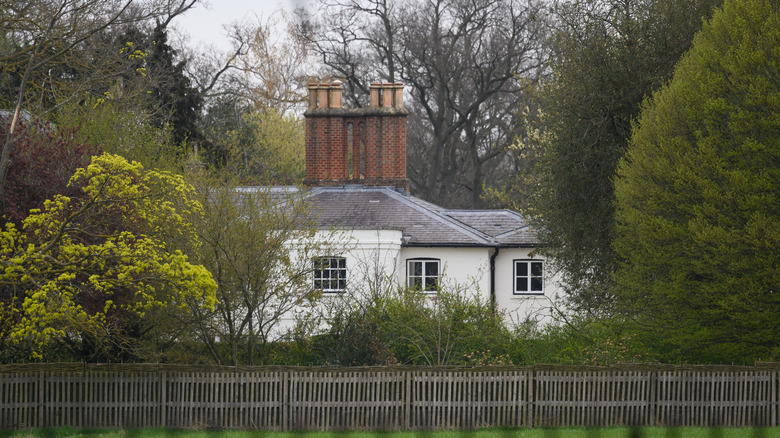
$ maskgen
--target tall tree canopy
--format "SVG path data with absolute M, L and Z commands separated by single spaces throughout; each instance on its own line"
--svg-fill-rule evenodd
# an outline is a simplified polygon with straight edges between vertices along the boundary
M 519 175 L 526 178 L 525 185 L 531 188 L 528 213 L 535 223 L 563 275 L 563 280 L 574 307 L 587 310 L 602 309 L 611 302 L 611 278 L 615 257 L 611 246 L 614 238 L 614 203 L 613 180 L 618 162 L 627 146 L 632 120 L 639 112 L 642 99 L 670 79 L 675 64 L 689 47 L 693 37 L 718 0 L 559 0 L 554 5 L 556 31 L 552 39 L 552 75 L 542 88 L 540 105 L 542 109 L 543 131 L 533 153 L 537 155 L 537 168 L 529 175 Z
M 0 200 L 2 200 L 7 175 L 12 166 L 11 156 L 16 138 L 18 117 L 25 111 L 40 117 L 52 111 L 64 102 L 81 99 L 86 92 L 102 93 L 122 76 L 121 62 L 123 45 L 116 47 L 106 35 L 127 27 L 157 22 L 162 29 L 175 17 L 192 7 L 199 0 L 0 0 L 0 106 L 13 110 L 14 114 L 0 153 Z M 0 215 L 4 206 L 0 201 Z
M 477 207 L 483 204 L 483 186 L 500 185 L 502 179 L 513 170 L 507 153 L 524 99 L 527 84 L 535 82 L 543 56 L 544 12 L 542 3 L 535 0 L 458 0 L 393 2 L 389 0 L 321 0 L 322 10 L 302 26 L 326 68 L 322 73 L 345 80 L 346 99 L 356 106 L 367 104 L 369 84 L 376 81 L 405 82 L 411 99 L 404 102 L 410 113 L 407 141 L 409 158 L 408 173 L 413 192 L 420 197 L 446 206 Z
M 143 50 L 148 54 L 145 59 L 144 65 L 146 76 L 152 78 L 149 84 L 151 97 L 150 108 L 156 122 L 161 127 L 167 125 L 171 127 L 172 140 L 177 144 L 188 142 L 197 144 L 205 141 L 198 123 L 203 103 L 203 97 L 197 89 L 193 87 L 190 80 L 185 74 L 186 62 L 176 59 L 176 52 L 168 42 L 168 29 L 158 24 L 150 35 L 141 38 L 136 48 Z
M 118 156 L 106 154 L 94 157 L 87 167 L 78 169 L 68 184 L 78 190 L 72 197 L 57 195 L 46 201 L 43 210 L 33 210 L 20 228 L 9 222 L 0 233 L 0 292 L 4 311 L 0 342 L 19 345 L 35 357 L 50 358 L 74 357 L 90 360 L 132 360 L 153 358 L 162 344 L 174 340 L 181 326 L 161 322 L 158 318 L 167 315 L 172 318 L 195 309 L 214 306 L 216 285 L 206 268 L 190 263 L 186 254 L 197 251 L 197 235 L 188 218 L 201 212 L 200 204 L 193 200 L 193 189 L 178 176 L 164 172 L 146 171 L 137 163 L 130 163 Z M 146 342 L 152 339 L 163 342 L 158 344 Z
M 639 119 L 626 156 L 621 163 L 616 184 L 618 232 L 615 249 L 623 261 L 616 275 L 621 308 L 658 333 L 664 346 L 684 359 L 702 361 L 746 361 L 780 355 L 780 152 L 780 11 L 776 2 L 768 0 L 728 0 L 696 38 L 692 49 L 681 61 L 670 84 L 652 97 Z

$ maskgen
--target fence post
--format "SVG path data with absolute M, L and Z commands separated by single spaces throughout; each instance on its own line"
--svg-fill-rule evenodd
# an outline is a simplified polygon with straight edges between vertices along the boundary
M 86 413 L 85 414 L 86 409 L 87 391 L 86 389 L 88 385 L 88 373 L 86 367 L 86 363 L 82 363 L 81 378 L 81 398 L 77 404 L 75 405 L 79 407 L 79 415 L 80 427 L 85 427 Z M 119 415 L 121 422 L 121 415 Z
M 281 416 L 282 423 L 281 425 L 282 431 L 286 431 L 291 430 L 288 423 L 290 416 L 289 411 L 291 408 L 291 395 L 289 389 L 288 382 L 290 379 L 290 371 L 281 371 L 280 374 L 282 389 L 281 399 L 282 403 L 282 409 Z
M 658 422 L 656 417 L 657 393 L 657 370 L 649 370 L 649 385 L 650 387 L 648 392 L 649 396 L 648 405 L 648 413 L 647 422 L 646 426 L 655 426 Z
M 42 370 L 37 374 L 39 375 L 38 382 L 38 398 L 36 406 L 37 406 L 38 422 L 38 428 L 41 429 L 44 427 L 44 413 L 45 409 L 43 404 L 44 402 L 44 374 Z
M 780 403 L 778 391 L 778 384 L 780 384 L 778 381 L 780 376 L 780 372 L 776 371 L 773 371 L 772 374 L 773 375 L 771 387 L 771 400 L 770 404 L 771 412 L 771 426 L 778 426 L 780 422 L 778 418 L 778 410 L 780 410 Z
M 534 421 L 535 401 L 534 397 L 535 375 L 535 370 L 532 368 L 527 371 L 527 397 L 526 422 L 526 427 L 530 428 L 534 428 Z
M 404 373 L 406 375 L 405 396 L 405 430 L 410 430 L 411 424 L 411 385 L 411 378 L 412 370 L 405 370 Z
M 167 420 L 167 379 L 166 372 L 162 371 L 160 374 L 160 413 L 159 418 L 160 423 L 158 427 L 166 428 L 168 427 Z

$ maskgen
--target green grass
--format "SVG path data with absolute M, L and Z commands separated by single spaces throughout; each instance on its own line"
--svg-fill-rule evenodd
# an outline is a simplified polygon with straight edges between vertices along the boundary
M 68 428 L 43 429 L 16 431 L 0 431 L 0 438 L 377 438 L 568 438 L 620 438 L 624 437 L 639 438 L 769 438 L 780 437 L 780 427 L 762 428 L 676 428 L 650 427 L 632 428 L 622 427 L 609 428 L 547 428 L 525 429 L 490 429 L 473 431 L 395 432 L 289 432 L 186 430 L 160 429 L 118 430 L 80 430 Z

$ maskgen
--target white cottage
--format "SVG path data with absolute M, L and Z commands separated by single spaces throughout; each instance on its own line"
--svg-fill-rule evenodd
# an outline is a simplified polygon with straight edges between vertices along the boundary
M 338 295 L 349 289 L 368 289 L 364 285 L 381 277 L 424 293 L 435 293 L 437 286 L 457 284 L 474 290 L 488 298 L 513 321 L 545 319 L 549 314 L 550 304 L 557 287 L 544 260 L 533 253 L 539 242 L 536 235 L 518 213 L 507 210 L 458 210 L 446 209 L 410 195 L 406 172 L 406 111 L 403 106 L 403 88 L 401 84 L 372 84 L 369 108 L 351 109 L 341 107 L 342 88 L 339 82 L 331 84 L 310 84 L 309 89 L 309 108 L 306 112 L 306 185 L 310 187 L 312 218 L 323 233 L 337 230 L 345 244 L 334 246 L 342 249 L 312 259 L 313 287 L 328 295 Z

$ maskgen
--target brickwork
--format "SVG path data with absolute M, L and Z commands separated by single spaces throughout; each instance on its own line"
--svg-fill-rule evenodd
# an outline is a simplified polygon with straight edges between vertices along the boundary
M 326 84 L 309 84 L 309 109 L 305 112 L 306 170 L 306 184 L 316 186 L 331 186 L 345 184 L 361 184 L 369 186 L 394 186 L 408 191 L 409 185 L 406 175 L 406 111 L 403 107 L 403 84 L 371 84 L 370 108 L 347 109 L 341 107 L 342 95 L 341 83 Z M 348 140 L 351 124 L 352 140 Z M 350 155 L 352 160 L 350 169 Z

